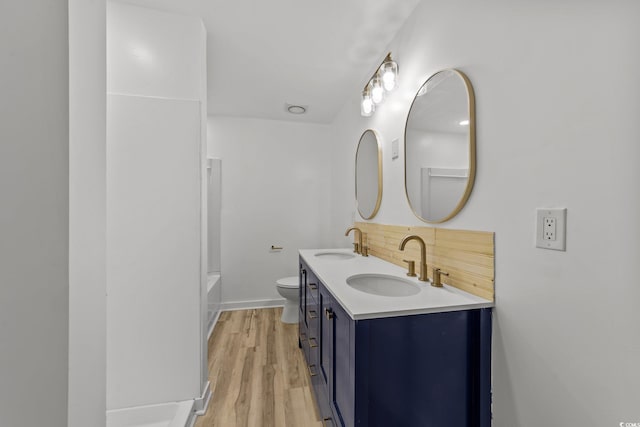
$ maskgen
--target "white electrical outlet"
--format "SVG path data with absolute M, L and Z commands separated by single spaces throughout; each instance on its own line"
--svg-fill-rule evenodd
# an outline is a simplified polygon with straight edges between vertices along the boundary
M 537 213 L 536 238 L 536 246 L 540 248 L 565 251 L 566 243 L 565 231 L 566 229 L 566 208 L 554 209 L 544 209 L 538 208 Z
M 556 241 L 556 218 L 553 216 L 545 216 L 543 219 L 543 240 L 548 241 Z

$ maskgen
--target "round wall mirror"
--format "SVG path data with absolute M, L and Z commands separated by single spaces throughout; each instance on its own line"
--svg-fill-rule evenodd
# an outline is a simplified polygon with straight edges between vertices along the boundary
M 448 69 L 436 73 L 427 79 L 418 91 L 411 106 L 405 128 L 405 188 L 408 201 L 415 215 L 423 221 L 431 223 L 439 223 L 451 219 L 462 209 L 470 194 L 473 186 L 475 174 L 475 111 L 473 90 L 470 81 L 461 71 Z
M 382 192 L 382 159 L 381 150 L 377 135 L 373 130 L 369 129 L 364 132 L 361 137 L 356 152 L 355 171 L 356 178 L 355 183 L 357 207 L 360 216 L 364 219 L 372 219 L 377 213 L 381 204 Z

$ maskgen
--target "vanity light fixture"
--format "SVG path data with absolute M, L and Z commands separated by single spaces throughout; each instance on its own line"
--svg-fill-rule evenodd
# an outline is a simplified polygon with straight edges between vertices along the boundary
M 375 106 L 383 101 L 385 93 L 391 91 L 397 87 L 398 65 L 391 57 L 391 53 L 388 53 L 383 61 L 378 67 L 363 89 L 361 103 L 361 115 L 365 117 L 371 116 L 375 110 Z

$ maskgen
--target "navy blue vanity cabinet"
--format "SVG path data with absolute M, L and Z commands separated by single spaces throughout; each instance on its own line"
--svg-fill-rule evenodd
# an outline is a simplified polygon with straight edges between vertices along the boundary
M 325 286 L 306 266 L 308 283 L 317 281 L 319 289 L 307 289 L 307 316 L 311 308 L 316 311 L 317 317 L 308 318 L 308 338 L 314 336 L 317 346 L 309 346 L 307 359 L 310 367 L 311 381 L 321 416 L 326 425 L 345 427 L 403 427 L 439 426 L 474 427 L 489 427 L 491 420 L 491 309 L 479 309 L 361 320 L 353 320 Z

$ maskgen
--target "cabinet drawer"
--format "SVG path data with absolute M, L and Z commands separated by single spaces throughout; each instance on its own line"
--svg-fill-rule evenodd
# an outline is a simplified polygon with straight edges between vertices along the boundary
M 306 291 L 316 302 L 318 299 L 319 285 L 319 281 L 315 274 L 311 270 L 307 268 L 307 279 L 306 284 L 307 288 Z
M 314 306 L 315 307 L 309 307 L 307 314 L 307 318 L 308 324 L 307 330 L 308 334 L 307 339 L 310 351 L 318 352 L 320 339 L 319 334 L 319 314 L 318 308 Z
M 318 299 L 319 286 L 318 281 L 315 277 L 315 276 L 311 275 L 307 284 L 307 291 L 314 300 L 317 301 Z
M 307 363 L 307 367 L 308 373 L 310 377 L 312 385 L 316 384 L 319 377 L 318 354 L 313 348 L 309 348 L 309 343 L 307 340 L 308 354 Z
M 309 361 L 309 346 L 308 331 L 306 326 L 303 322 L 299 322 L 299 345 L 303 353 L 305 360 Z

